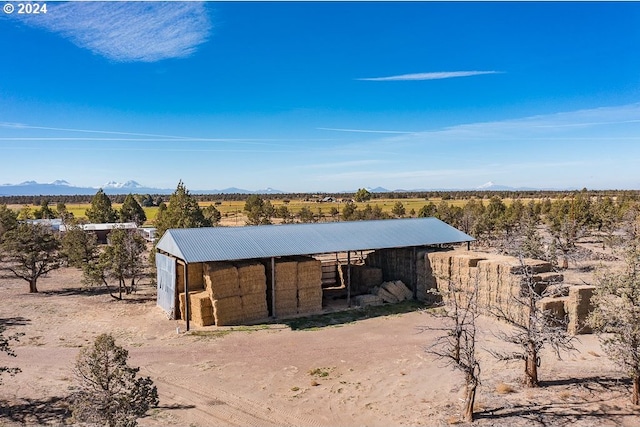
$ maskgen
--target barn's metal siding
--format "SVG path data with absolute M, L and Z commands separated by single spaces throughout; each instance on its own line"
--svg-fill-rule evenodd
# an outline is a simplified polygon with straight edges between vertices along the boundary
M 155 260 L 156 264 L 158 281 L 157 284 L 157 305 L 163 309 L 170 318 L 175 318 L 175 300 L 176 278 L 176 263 L 175 259 L 161 254 L 156 254 Z
M 184 260 L 188 263 L 250 259 L 376 249 L 408 247 L 474 241 L 474 238 L 435 218 L 413 218 L 407 219 L 321 223 L 232 227 L 220 227 L 167 230 L 157 245 L 158 249 Z

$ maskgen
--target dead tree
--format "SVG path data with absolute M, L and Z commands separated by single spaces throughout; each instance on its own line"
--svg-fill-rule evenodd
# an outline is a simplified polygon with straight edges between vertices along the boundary
M 442 321 L 441 326 L 421 328 L 425 330 L 432 330 L 444 332 L 427 348 L 427 352 L 434 355 L 439 359 L 444 361 L 446 365 L 462 372 L 465 379 L 465 398 L 462 419 L 467 422 L 471 422 L 475 419 L 473 411 L 477 388 L 480 383 L 480 376 L 481 368 L 476 356 L 476 320 L 478 316 L 477 285 L 470 291 L 466 291 L 455 285 L 452 280 L 447 280 L 447 290 L 438 292 L 442 298 L 442 307 L 428 312 Z
M 631 401 L 633 405 L 640 405 L 640 327 L 640 262 L 640 225 L 636 219 L 627 231 L 626 247 L 624 248 L 625 268 L 621 271 L 604 270 L 598 273 L 598 284 L 593 299 L 594 309 L 588 320 L 598 334 L 604 350 L 609 357 L 624 371 L 631 377 L 633 384 Z
M 488 349 L 489 353 L 500 360 L 507 361 L 520 360 L 524 362 L 524 371 L 523 384 L 527 387 L 539 387 L 538 370 L 541 364 L 540 352 L 545 347 L 551 348 L 560 360 L 562 352 L 577 350 L 573 344 L 575 337 L 567 332 L 568 319 L 559 319 L 549 310 L 544 310 L 539 301 L 550 293 L 544 283 L 536 282 L 531 266 L 526 265 L 524 261 L 520 256 L 520 270 L 522 277 L 520 288 L 516 295 L 511 295 L 508 303 L 509 311 L 503 306 L 493 306 L 489 307 L 490 314 L 509 325 L 512 330 L 495 334 L 502 341 L 516 345 L 517 350 L 512 352 L 505 352 Z

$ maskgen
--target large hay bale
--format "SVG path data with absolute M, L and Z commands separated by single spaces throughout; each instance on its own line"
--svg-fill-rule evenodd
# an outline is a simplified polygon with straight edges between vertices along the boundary
M 567 315 L 565 307 L 568 299 L 567 297 L 546 297 L 538 300 L 538 306 L 540 310 L 547 313 L 550 318 L 554 320 L 557 326 L 564 324 Z
M 239 283 L 238 270 L 233 264 L 222 262 L 211 262 L 205 264 L 204 276 L 206 288 L 212 300 L 227 298 L 241 295 Z
M 215 324 L 215 320 L 212 302 L 209 297 L 208 292 L 200 292 L 199 294 L 195 294 L 193 298 L 190 293 L 190 298 L 191 304 L 190 309 L 191 319 L 197 326 L 207 326 Z
M 527 258 L 521 261 L 514 257 L 504 257 L 505 261 L 503 264 L 504 268 L 507 268 L 509 274 L 524 274 L 524 268 L 527 268 L 532 274 L 551 272 L 553 267 L 549 262 L 540 260 L 532 259 Z
M 190 292 L 193 291 L 199 291 L 204 289 L 203 268 L 204 268 L 203 263 L 191 263 L 187 265 L 188 284 Z M 180 263 L 176 265 L 176 285 L 178 293 L 185 292 L 184 285 L 184 264 Z
M 569 317 L 568 332 L 573 335 L 591 333 L 592 329 L 586 322 L 587 316 L 594 309 L 591 303 L 591 299 L 595 290 L 595 286 L 585 285 L 579 285 L 570 287 L 566 305 L 566 310 Z
M 322 285 L 322 265 L 321 261 L 308 257 L 299 257 L 297 264 L 297 289 L 310 288 L 315 288 Z
M 399 281 L 392 281 L 384 282 L 381 286 L 381 288 L 387 291 L 393 295 L 399 302 L 412 298 L 413 294 L 404 284 L 403 282 L 398 280 Z
M 244 296 L 244 295 L 260 293 L 266 293 L 267 286 L 266 283 L 266 279 L 265 268 L 263 264 L 256 262 L 244 262 L 235 264 L 238 274 L 238 280 L 240 291 L 240 295 Z
M 383 301 L 383 302 L 390 303 L 395 303 L 399 302 L 398 298 L 393 294 L 381 286 L 379 287 L 374 287 L 372 290 L 372 294 L 379 296 Z
M 232 296 L 232 297 L 217 299 L 213 300 L 213 304 L 215 323 L 218 326 L 223 326 L 240 325 L 243 321 L 242 299 L 238 296 Z
M 189 308 L 189 320 L 199 326 L 206 326 L 215 324 L 211 299 L 210 299 L 207 291 L 200 291 L 199 292 L 189 293 L 189 299 L 190 303 Z M 180 302 L 179 306 L 181 319 L 186 320 L 185 294 L 184 292 L 179 294 L 179 298 Z
M 313 288 L 308 288 L 298 289 L 298 314 L 314 314 L 318 313 L 322 311 L 322 305 L 323 291 L 321 287 L 317 287 Z
M 280 289 L 276 288 L 275 293 L 275 307 L 274 305 L 275 316 L 279 318 L 288 317 L 293 315 L 297 315 L 298 309 L 298 290 L 294 288 L 290 288 Z
M 275 284 L 271 283 L 272 271 L 271 263 L 267 262 L 265 266 L 267 278 L 267 283 L 271 286 L 275 286 L 275 290 L 286 289 L 297 289 L 297 262 L 289 259 L 281 259 L 275 261 Z
M 243 321 L 244 323 L 267 319 L 268 317 L 268 309 L 267 305 L 266 294 L 263 292 L 254 294 L 242 295 L 241 300 L 242 298 Z

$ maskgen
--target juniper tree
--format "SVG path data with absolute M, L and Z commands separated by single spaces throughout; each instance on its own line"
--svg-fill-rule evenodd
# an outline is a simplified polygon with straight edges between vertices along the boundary
M 11 347 L 10 342 L 13 341 L 18 342 L 20 336 L 25 335 L 22 333 L 18 333 L 10 335 L 5 335 L 6 327 L 4 324 L 0 324 L 0 353 L 3 353 L 11 357 L 16 357 L 15 353 Z M 0 384 L 2 384 L 2 374 L 6 373 L 12 376 L 22 371 L 19 369 L 21 368 L 4 366 L 0 365 Z
M 136 233 L 125 229 L 113 229 L 109 235 L 109 245 L 103 249 L 99 256 L 84 266 L 83 271 L 86 281 L 92 284 L 102 284 L 107 288 L 114 299 L 122 299 L 123 292 L 129 294 L 134 291 L 137 283 L 145 274 L 145 263 L 142 257 L 143 253 L 146 248 L 146 243 L 143 237 Z M 116 296 L 111 288 L 111 280 L 117 281 L 118 296 Z
M 247 223 L 250 225 L 262 225 L 271 224 L 271 219 L 275 212 L 275 211 L 269 200 L 265 201 L 258 195 L 255 194 L 248 197 L 246 201 L 243 209 L 246 213 L 247 217 Z
M 17 277 L 29 282 L 29 293 L 38 293 L 37 280 L 51 271 L 61 267 L 62 261 L 60 251 L 61 243 L 49 228 L 43 225 L 22 223 L 4 234 L 0 247 L 2 251 L 3 258 L 7 263 L 6 268 Z
M 6 204 L 0 204 L 0 242 L 3 235 L 8 231 L 15 228 L 18 224 L 17 216 L 19 215 L 14 211 L 8 208 Z
M 210 220 L 205 217 L 196 199 L 192 197 L 183 182 L 179 181 L 177 188 L 171 195 L 167 204 L 162 204 L 158 212 L 155 223 L 157 229 L 156 234 L 158 241 L 166 230 L 173 228 L 188 228 L 207 227 L 212 225 Z
M 92 199 L 90 208 L 85 211 L 85 214 L 90 222 L 95 223 L 111 223 L 116 222 L 118 215 L 116 211 L 112 207 L 112 203 L 108 196 L 104 193 L 103 189 L 99 189 Z
M 114 338 L 109 334 L 102 334 L 97 337 L 92 345 L 81 350 L 75 363 L 74 372 L 78 385 L 78 389 L 72 397 L 71 407 L 75 421 L 105 425 L 112 427 L 131 427 L 137 425 L 137 419 L 143 416 L 150 408 L 158 405 L 159 401 L 157 389 L 149 377 L 137 377 L 140 368 L 131 367 L 127 364 L 128 354 L 127 350 L 115 344 Z
M 120 209 L 119 214 L 119 218 L 121 222 L 135 222 L 139 226 L 143 224 L 147 219 L 146 214 L 143 209 L 135 198 L 132 194 L 128 194 L 125 199 Z

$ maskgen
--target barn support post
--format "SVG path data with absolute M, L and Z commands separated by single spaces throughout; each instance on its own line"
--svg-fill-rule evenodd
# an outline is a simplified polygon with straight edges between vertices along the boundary
M 412 252 L 411 275 L 412 283 L 413 299 L 416 300 L 417 298 L 417 251 L 416 247 L 412 247 Z
M 351 274 L 350 251 L 348 251 L 347 254 L 347 306 L 351 308 Z
M 275 257 L 271 257 L 271 279 L 272 287 L 271 291 L 272 295 L 271 294 L 272 302 L 272 316 L 277 319 L 276 306 L 276 293 L 275 288 L 276 284 L 275 277 L 276 277 L 275 272 Z
M 185 260 L 184 267 L 184 276 L 185 298 L 185 309 L 186 331 L 190 331 L 190 320 L 189 322 L 190 314 L 190 305 L 188 275 L 188 264 Z
M 467 241 L 467 251 L 470 251 L 470 241 Z

